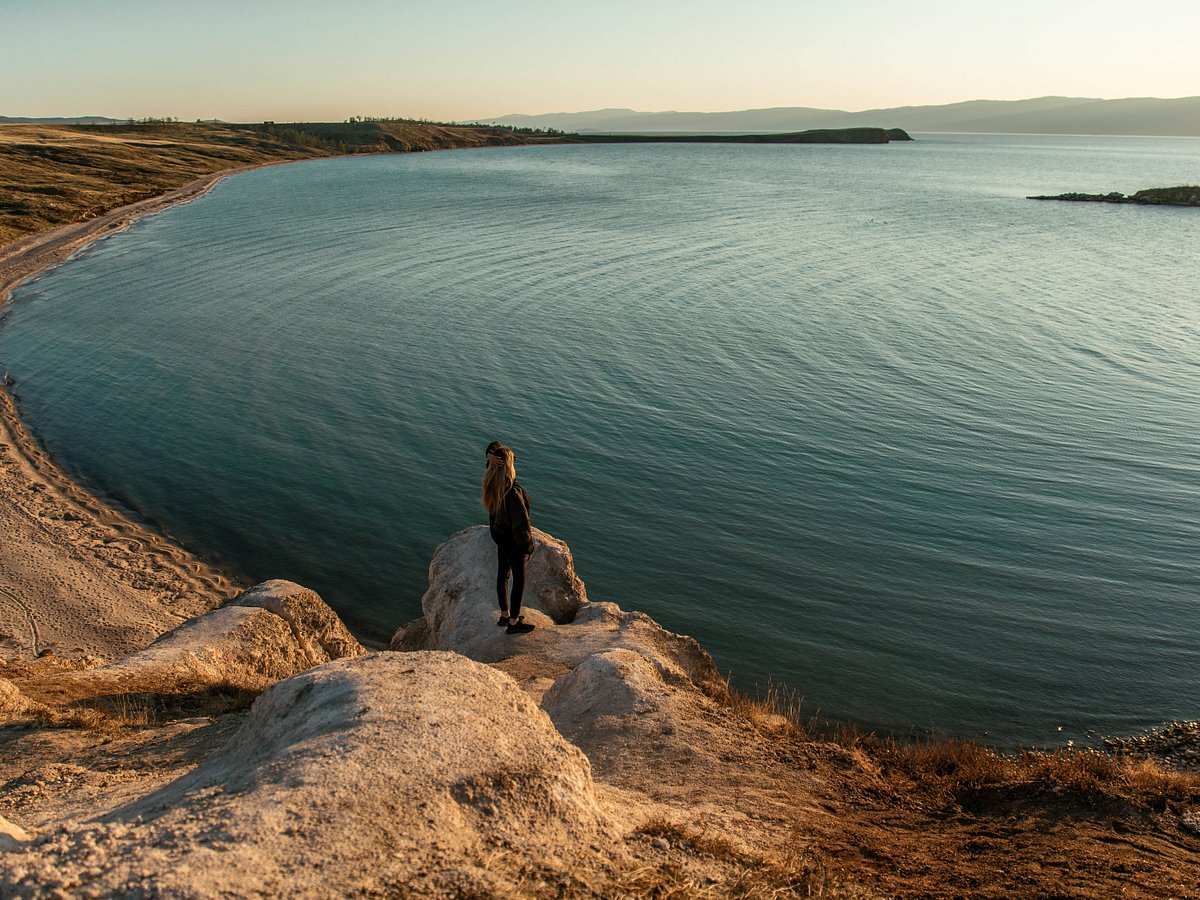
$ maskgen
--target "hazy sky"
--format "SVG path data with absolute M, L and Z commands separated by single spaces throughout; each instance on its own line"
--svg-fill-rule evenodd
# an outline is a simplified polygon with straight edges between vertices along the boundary
M 418 0 L 0 0 L 0 115 L 219 118 L 229 120 L 340 120 L 352 115 L 395 115 L 449 120 L 606 107 L 708 111 L 781 106 L 809 106 L 851 109 L 1057 95 L 1104 97 L 1200 95 L 1200 61 L 1193 38 L 1200 30 L 1198 0 L 991 0 L 589 0 Z

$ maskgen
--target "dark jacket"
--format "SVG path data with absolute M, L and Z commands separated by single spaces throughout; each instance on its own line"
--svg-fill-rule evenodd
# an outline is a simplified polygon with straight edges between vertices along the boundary
M 489 526 L 493 541 L 502 548 L 517 551 L 527 555 L 533 551 L 534 547 L 530 517 L 530 499 L 518 482 L 514 482 L 506 494 L 499 513 L 489 515 Z

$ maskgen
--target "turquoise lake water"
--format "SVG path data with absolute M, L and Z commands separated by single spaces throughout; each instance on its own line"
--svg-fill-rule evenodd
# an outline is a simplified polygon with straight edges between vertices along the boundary
M 417 614 L 431 553 L 447 535 L 484 519 L 477 497 L 484 445 L 496 437 L 513 446 L 538 526 L 568 541 L 592 599 L 611 599 L 700 640 L 743 689 L 774 681 L 802 693 L 805 709 L 879 728 L 931 727 L 1011 745 L 1088 739 L 1200 713 L 1200 210 L 1033 202 L 1025 194 L 1117 190 L 1200 182 L 1200 140 L 933 135 L 891 146 L 640 145 L 496 149 L 325 160 L 254 171 L 225 181 L 206 198 L 141 221 L 18 291 L 0 329 L 0 367 L 12 374 L 26 421 L 71 473 L 197 551 L 250 579 L 289 578 L 317 589 L 361 634 L 380 639 Z

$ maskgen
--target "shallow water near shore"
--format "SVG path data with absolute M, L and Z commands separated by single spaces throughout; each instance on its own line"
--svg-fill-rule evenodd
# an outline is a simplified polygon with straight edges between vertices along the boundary
M 614 599 L 700 641 L 745 690 L 773 680 L 804 695 L 804 709 L 887 729 L 931 726 L 1012 746 L 1134 731 L 1173 718 L 1200 718 L 1200 297 L 1200 215 L 1196 210 L 1033 202 L 1025 194 L 1122 190 L 1200 181 L 1200 140 L 946 135 L 879 147 L 668 145 L 515 148 L 326 160 L 260 170 L 229 179 L 203 199 L 144 220 L 16 292 L 0 329 L 0 366 L 15 376 L 23 415 L 55 456 L 87 484 L 248 578 L 287 577 L 315 588 L 359 631 L 381 639 L 417 613 L 431 553 L 444 537 L 483 518 L 477 498 L 483 448 L 495 436 L 513 445 L 538 526 L 569 542 L 592 599 Z

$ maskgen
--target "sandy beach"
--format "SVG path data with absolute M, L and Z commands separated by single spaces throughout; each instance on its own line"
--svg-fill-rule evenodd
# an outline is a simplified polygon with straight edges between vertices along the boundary
M 6 380 L 0 387 L 0 586 L 0 658 L 12 660 L 49 652 L 61 655 L 89 655 L 112 660 L 144 646 L 160 634 L 211 608 L 236 591 L 239 585 L 197 557 L 85 491 L 55 465 L 20 421 L 13 393 L 20 389 Z M 174 191 L 110 211 L 94 219 L 25 237 L 0 249 L 0 304 L 7 303 L 13 287 L 64 261 L 92 242 L 121 230 L 135 219 L 200 197 L 224 177 L 255 167 L 244 166 L 199 178 Z

